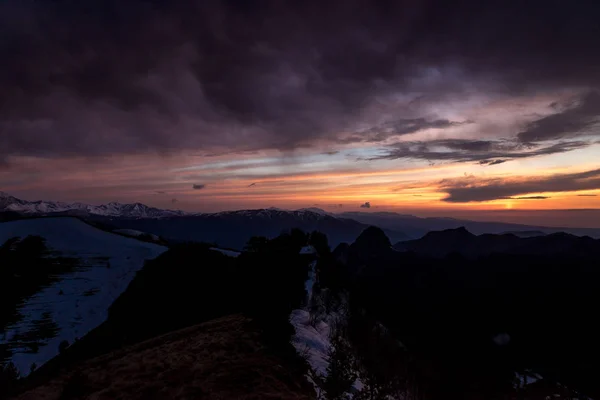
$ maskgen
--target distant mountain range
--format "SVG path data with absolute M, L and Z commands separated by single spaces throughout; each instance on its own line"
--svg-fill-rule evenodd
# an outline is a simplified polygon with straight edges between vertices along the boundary
M 166 210 L 150 207 L 140 203 L 124 204 L 113 202 L 103 205 L 98 206 L 81 203 L 69 203 L 49 201 L 28 201 L 20 199 L 0 191 L 0 211 L 11 211 L 26 214 L 40 214 L 44 215 L 53 214 L 60 214 L 84 216 L 89 215 L 96 215 L 116 217 L 143 218 L 160 218 L 187 215 L 182 211 Z
M 428 233 L 420 239 L 399 242 L 392 247 L 397 251 L 411 251 L 423 255 L 435 257 L 443 257 L 455 253 L 470 258 L 490 255 L 495 253 L 536 256 L 553 256 L 568 255 L 572 257 L 600 257 L 600 240 L 586 236 L 580 237 L 562 232 L 545 235 L 520 237 L 511 233 L 497 235 L 493 234 L 474 235 L 462 226 L 457 229 L 451 229 L 440 231 L 433 231 Z
M 330 213 L 318 208 L 307 208 L 296 210 L 285 210 L 276 208 L 230 211 L 214 213 L 192 213 L 176 210 L 167 210 L 150 207 L 140 203 L 126 204 L 112 202 L 104 205 L 92 205 L 80 203 L 68 203 L 48 201 L 28 201 L 0 192 L 0 221 L 14 219 L 21 215 L 32 216 L 56 216 L 63 215 L 76 216 L 106 224 L 111 229 L 132 229 L 160 236 L 171 241 L 203 241 L 216 242 L 219 246 L 241 249 L 249 237 L 257 235 L 271 237 L 279 235 L 282 231 L 297 227 L 306 231 L 318 230 L 328 235 L 330 243 L 333 247 L 342 242 L 352 243 L 367 226 L 377 226 L 383 229 L 393 243 L 420 238 L 429 232 L 462 227 L 477 235 L 510 233 L 520 237 L 532 237 L 559 232 L 564 232 L 580 236 L 588 236 L 600 238 L 600 229 L 533 226 L 496 222 L 480 222 L 447 218 L 422 218 L 410 215 L 388 212 L 356 212 Z
M 536 236 L 560 232 L 564 232 L 579 236 L 588 236 L 600 239 L 600 220 L 597 228 L 578 228 L 525 225 L 510 223 L 488 221 L 484 222 L 450 218 L 436 217 L 424 218 L 391 212 L 345 212 L 336 215 L 340 217 L 350 218 L 365 224 L 376 226 L 386 229 L 398 230 L 413 238 L 420 238 L 429 232 L 464 227 L 470 232 L 477 235 L 486 234 L 498 234 L 511 233 L 519 237 Z
M 131 229 L 160 236 L 168 240 L 177 242 L 196 241 L 215 242 L 221 247 L 241 249 L 251 236 L 275 237 L 283 231 L 298 228 L 308 232 L 315 230 L 321 231 L 327 235 L 333 247 L 342 242 L 353 242 L 356 238 L 368 225 L 350 219 L 332 215 L 318 209 L 305 209 L 292 211 L 273 208 L 250 210 L 228 211 L 216 213 L 188 213 L 181 211 L 165 210 L 149 207 L 140 203 L 130 204 L 112 203 L 96 206 L 79 203 L 67 203 L 47 201 L 28 202 L 6 194 L 0 194 L 0 212 L 12 214 L 10 219 L 14 219 L 13 213 L 31 216 L 77 216 L 102 224 L 110 230 Z M 406 240 L 412 238 L 401 232 L 386 228 L 385 233 L 394 241 Z
M 102 216 L 93 216 L 88 219 L 109 225 L 111 228 L 132 229 L 157 235 L 171 241 L 183 242 L 188 241 L 195 241 L 214 242 L 220 247 L 241 250 L 251 236 L 263 236 L 272 238 L 293 228 L 298 228 L 306 232 L 319 231 L 327 235 L 331 246 L 335 247 L 342 242 L 352 243 L 369 225 L 351 219 L 304 210 L 289 211 L 271 208 L 264 209 L 232 211 L 209 214 L 201 214 L 163 218 L 109 218 Z M 385 233 L 395 242 L 412 238 L 400 231 L 385 229 Z

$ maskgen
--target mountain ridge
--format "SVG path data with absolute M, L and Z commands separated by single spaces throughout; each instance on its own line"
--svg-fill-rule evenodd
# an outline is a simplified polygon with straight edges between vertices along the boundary
M 26 214 L 41 214 L 45 215 L 52 214 L 84 215 L 89 214 L 93 215 L 112 216 L 122 216 L 138 218 L 160 218 L 172 216 L 186 215 L 187 213 L 177 210 L 167 210 L 150 207 L 138 202 L 127 204 L 116 202 L 110 202 L 106 204 L 98 205 L 94 205 L 77 202 L 71 203 L 41 200 L 31 201 L 23 200 L 8 194 L 4 192 L 0 192 L 0 211 L 11 211 Z
M 378 226 L 384 229 L 400 230 L 407 235 L 416 238 L 422 237 L 429 232 L 464 227 L 469 231 L 477 235 L 484 234 L 502 234 L 508 232 L 520 235 L 532 234 L 537 235 L 542 235 L 560 232 L 564 232 L 579 236 L 589 236 L 600 239 L 600 220 L 597 228 L 580 228 L 532 225 L 493 221 L 477 221 L 444 217 L 421 217 L 391 212 L 378 212 L 370 213 L 355 211 L 353 212 L 345 212 L 335 215 L 341 217 L 350 218 L 362 223 Z
M 11 213 L 18 212 L 25 216 L 75 216 L 103 224 L 108 230 L 123 229 L 132 229 L 160 236 L 174 242 L 199 241 L 216 243 L 220 246 L 241 250 L 251 236 L 275 237 L 283 231 L 298 228 L 308 232 L 316 230 L 326 233 L 334 246 L 344 241 L 351 242 L 369 225 L 350 219 L 312 209 L 288 210 L 273 207 L 247 210 L 226 211 L 213 213 L 189 213 L 181 211 L 162 210 L 146 206 L 140 203 L 128 204 L 115 203 L 99 206 L 90 206 L 79 203 L 70 204 L 58 202 L 28 202 L 5 194 L 0 200 L 0 213 Z M 399 231 L 386 229 L 386 233 L 395 241 L 406 240 L 412 238 Z
M 596 238 L 600 238 L 600 228 L 576 228 L 528 225 L 491 221 L 475 221 L 444 217 L 421 217 L 388 211 L 382 212 L 367 212 L 355 211 L 334 213 L 315 207 L 301 208 L 297 210 L 289 210 L 274 207 L 214 212 L 209 213 L 162 209 L 148 206 L 138 202 L 129 204 L 114 202 L 101 205 L 47 201 L 26 201 L 0 191 L 0 213 L 18 213 L 24 215 L 47 215 L 51 216 L 62 215 L 85 217 L 141 219 L 167 219 L 183 217 L 197 217 L 205 219 L 246 217 L 252 219 L 262 218 L 267 220 L 289 215 L 304 221 L 322 221 L 328 218 L 357 222 L 367 226 L 377 226 L 389 232 L 401 232 L 409 238 L 419 238 L 432 231 L 464 227 L 475 234 L 500 234 L 508 232 L 521 236 L 534 236 L 560 232 L 565 232 L 579 236 L 587 235 Z
M 527 256 L 532 255 L 540 256 L 544 255 L 559 256 L 563 255 L 600 257 L 600 239 L 594 239 L 588 236 L 578 236 L 563 232 L 552 233 L 547 235 L 519 237 L 513 233 L 475 235 L 463 227 L 453 229 L 429 232 L 420 239 L 398 242 L 392 247 L 397 251 L 410 251 L 424 255 L 435 257 L 444 257 L 455 252 L 469 258 L 485 256 L 495 253 L 502 253 Z

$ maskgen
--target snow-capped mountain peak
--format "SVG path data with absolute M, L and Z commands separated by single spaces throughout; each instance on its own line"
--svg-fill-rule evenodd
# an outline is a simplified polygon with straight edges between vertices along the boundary
M 307 208 L 303 208 L 296 211 L 303 211 L 315 213 L 322 215 L 333 215 L 333 214 L 324 210 L 320 208 L 314 207 L 311 207 Z
M 25 214 L 32 214 L 45 215 L 58 213 L 83 216 L 88 215 L 98 215 L 110 217 L 141 218 L 160 218 L 178 216 L 234 216 L 271 219 L 285 215 L 306 220 L 317 220 L 336 216 L 318 208 L 305 208 L 297 210 L 289 210 L 273 207 L 260 209 L 229 211 L 214 213 L 186 213 L 182 211 L 168 210 L 151 207 L 138 202 L 129 204 L 115 202 L 99 205 L 93 205 L 82 203 L 69 203 L 54 201 L 28 201 L 20 199 L 0 191 L 0 211 L 12 211 Z
M 115 202 L 96 206 L 82 203 L 69 203 L 50 201 L 30 201 L 22 200 L 3 192 L 0 192 L 0 211 L 12 211 L 27 214 L 37 214 L 44 215 L 58 213 L 64 213 L 80 215 L 84 215 L 88 214 L 115 217 L 140 218 L 160 218 L 174 216 L 186 215 L 183 211 L 166 210 L 150 207 L 140 203 L 126 204 Z
M 335 218 L 335 216 L 324 212 L 317 212 L 311 209 L 288 210 L 272 207 L 271 208 L 228 211 L 206 214 L 196 214 L 199 215 L 218 217 L 241 217 L 255 219 L 272 219 L 280 217 L 284 217 L 293 218 L 306 221 L 311 220 L 321 220 L 325 218 Z

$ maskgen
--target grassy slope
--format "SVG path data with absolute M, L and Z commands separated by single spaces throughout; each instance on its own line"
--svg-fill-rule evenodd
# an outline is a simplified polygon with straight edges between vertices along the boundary
M 54 400 L 72 398 L 86 398 L 111 399 L 115 398 L 142 399 L 150 398 L 173 399 L 195 398 L 200 399 L 311 399 L 312 389 L 302 376 L 281 365 L 281 359 L 270 352 L 261 339 L 260 331 L 249 318 L 238 315 L 232 315 L 157 337 L 85 362 L 77 368 L 62 373 L 53 379 L 20 395 L 18 399 Z

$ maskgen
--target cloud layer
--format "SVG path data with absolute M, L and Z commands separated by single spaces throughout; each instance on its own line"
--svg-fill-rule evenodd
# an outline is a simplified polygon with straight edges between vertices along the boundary
M 390 146 L 381 154 L 371 158 L 372 160 L 389 159 L 406 159 L 425 160 L 431 162 L 451 161 L 456 162 L 477 162 L 483 165 L 497 165 L 511 160 L 563 153 L 587 147 L 592 144 L 586 141 L 566 141 L 542 144 L 532 143 L 524 144 L 516 141 L 500 140 L 483 140 L 447 139 L 445 140 L 433 140 L 426 142 L 400 142 Z
M 443 200 L 447 202 L 458 203 L 489 201 L 501 199 L 541 199 L 547 196 L 521 196 L 532 193 L 565 192 L 600 189 L 600 169 L 570 174 L 560 174 L 542 177 L 523 179 L 482 179 L 471 177 L 459 179 L 445 179 L 440 184 L 440 190 L 448 194 Z
M 414 118 L 412 119 L 404 119 L 386 122 L 380 125 L 371 127 L 353 134 L 348 137 L 338 138 L 339 143 L 352 143 L 359 142 L 376 143 L 385 141 L 389 139 L 430 129 L 445 129 L 471 123 L 473 121 L 464 121 L 460 122 L 454 121 L 450 121 L 446 119 L 428 120 L 424 118 Z
M 128 1 L 42 2 L 7 0 L 0 5 L 0 160 L 13 155 L 58 156 L 118 154 L 194 150 L 204 152 L 273 149 L 287 150 L 327 143 L 377 142 L 426 130 L 455 129 L 467 121 L 438 116 L 449 98 L 478 93 L 523 94 L 565 88 L 597 88 L 600 82 L 598 40 L 600 36 L 599 9 L 595 2 L 502 1 L 468 1 L 450 6 L 444 1 L 419 2 L 405 1 L 376 3 L 357 0 L 326 5 L 316 2 L 287 3 L 268 1 L 252 4 L 234 1 Z M 568 137 L 592 130 L 600 103 L 597 94 L 590 94 L 578 104 L 532 122 L 518 134 L 523 143 Z M 487 162 L 490 158 L 472 157 L 456 158 Z M 465 153 L 482 149 L 463 149 Z
M 177 206 L 189 210 L 275 206 L 299 208 L 318 203 L 329 209 L 359 207 L 385 207 L 467 209 L 454 203 L 498 202 L 467 207 L 499 207 L 508 202 L 524 207 L 595 207 L 595 190 L 599 189 L 596 156 L 600 145 L 600 54 L 597 50 L 600 33 L 600 2 L 498 1 L 387 1 L 303 2 L 216 0 L 131 0 L 43 1 L 3 0 L 0 5 L 0 187 L 5 190 L 46 199 L 156 202 L 159 207 Z M 572 192 L 568 197 L 546 193 Z M 590 190 L 589 196 L 577 194 L 579 190 Z
M 519 141 L 530 142 L 544 141 L 569 137 L 594 134 L 600 133 L 600 93 L 592 91 L 577 99 L 577 103 L 563 111 L 535 120 L 527 125 L 525 130 L 518 134 Z

